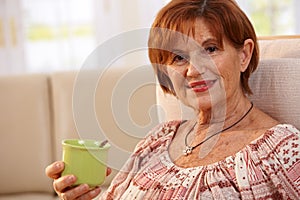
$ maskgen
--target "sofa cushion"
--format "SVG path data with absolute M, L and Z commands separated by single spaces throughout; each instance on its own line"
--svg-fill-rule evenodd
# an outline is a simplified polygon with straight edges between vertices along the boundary
M 0 200 L 60 200 L 60 198 L 59 198 L 53 194 L 41 193 L 13 193 L 15 194 L 11 194 L 0 196 Z
M 270 38 L 259 40 L 260 54 L 260 59 L 262 60 L 266 59 L 279 58 L 299 58 L 300 56 L 300 36 L 297 36 L 288 38 L 280 37 Z
M 1 138 L 0 143 L 1 148 L 0 155 L 1 159 L 0 182 L 0 193 L 33 192 L 52 192 L 52 183 L 50 179 L 45 176 L 44 168 L 53 160 L 51 144 L 52 140 L 51 135 L 50 113 L 48 80 L 46 75 L 16 75 L 14 76 L 0 77 L 0 92 L 1 96 L 0 101 L 0 134 Z
M 300 79 L 299 81 L 300 73 L 300 59 L 279 58 L 277 59 L 266 59 L 261 61 L 258 69 L 250 78 L 249 83 L 253 91 L 253 95 L 249 98 L 256 106 L 260 108 L 265 112 L 272 116 L 282 123 L 289 123 L 294 125 L 300 129 Z
M 59 72 L 51 74 L 50 77 L 51 96 L 53 115 L 53 127 L 54 143 L 53 148 L 55 151 L 55 160 L 62 160 L 62 143 L 61 143 L 63 139 L 72 138 L 79 138 L 78 133 L 77 135 L 76 127 L 75 123 L 73 119 L 72 104 L 72 95 L 73 87 L 76 76 L 76 72 L 71 71 L 69 72 Z

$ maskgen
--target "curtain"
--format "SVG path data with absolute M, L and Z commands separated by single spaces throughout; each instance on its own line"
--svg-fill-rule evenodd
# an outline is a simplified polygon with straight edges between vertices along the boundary
M 22 14 L 21 10 L 20 1 L 18 0 L 0 0 L 0 74 L 23 72 L 25 71 L 24 62 L 25 62 L 24 47 L 24 35 L 23 29 L 21 25 Z
M 133 30 L 143 28 L 149 28 L 158 10 L 171 0 L 83 0 L 0 0 L 0 74 L 44 72 L 63 70 L 79 70 L 91 53 L 100 45 L 120 34 Z M 258 34 L 300 34 L 300 24 L 299 17 L 300 1 L 294 0 L 255 0 L 251 1 L 245 0 L 236 0 L 255 25 Z M 136 52 L 136 55 L 122 55 L 118 61 L 120 65 L 127 65 L 138 60 L 142 63 L 148 63 L 147 52 Z M 278 12 L 276 24 L 271 27 L 277 30 L 266 30 L 267 27 L 273 23 L 274 19 L 267 15 L 269 7 L 278 3 L 283 9 Z M 259 6 L 266 4 L 265 11 L 258 10 Z M 259 20 L 256 20 L 257 15 Z
M 151 0 L 151 2 L 143 0 L 57 0 L 0 0 L 0 74 L 47 72 L 62 70 L 76 70 L 80 69 L 84 62 L 97 46 L 111 38 L 124 32 L 140 28 L 150 27 L 156 12 L 168 1 L 156 0 Z M 120 63 L 129 62 L 126 59 Z

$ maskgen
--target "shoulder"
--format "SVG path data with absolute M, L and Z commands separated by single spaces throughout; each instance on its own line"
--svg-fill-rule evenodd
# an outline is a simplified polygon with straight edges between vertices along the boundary
M 298 129 L 294 126 L 290 124 L 279 124 L 270 129 L 272 130 L 280 132 L 286 132 L 294 134 L 299 135 L 300 133 L 299 129 Z
M 289 168 L 296 163 L 300 164 L 300 132 L 297 128 L 292 125 L 286 124 L 281 124 L 272 128 L 270 134 L 268 141 L 273 143 L 274 145 L 274 155 L 278 155 L 278 159 L 284 161 L 282 162 L 285 168 Z
M 279 124 L 267 130 L 265 134 L 255 142 L 250 145 L 252 154 L 257 156 L 256 160 L 257 164 L 260 163 L 266 166 L 270 169 L 288 172 L 293 171 L 294 174 L 294 171 L 297 167 L 297 172 L 300 176 L 300 133 L 298 129 L 292 125 L 286 124 Z
M 288 124 L 279 124 L 269 129 L 259 138 L 256 141 L 249 145 L 251 148 L 257 150 L 262 149 L 266 150 L 267 149 L 263 147 L 266 146 L 271 150 L 283 147 L 284 146 L 289 145 L 291 141 L 299 141 L 300 132 L 299 131 L 295 126 Z
M 270 136 L 272 139 L 269 140 L 276 144 L 274 147 L 274 155 L 277 155 L 278 159 L 282 161 L 282 166 L 283 164 L 284 168 L 289 169 L 295 165 L 296 163 L 300 168 L 300 132 L 297 128 L 292 125 L 286 124 L 280 124 L 282 125 L 278 125 L 271 129 L 271 131 L 275 131 Z
M 271 163 L 277 163 L 276 166 L 281 167 L 288 169 L 296 163 L 300 164 L 300 133 L 298 129 L 292 125 L 286 124 L 279 124 L 267 130 L 264 135 L 263 135 L 255 141 L 248 145 L 249 149 L 248 149 L 254 160 L 257 166 L 259 164 L 268 165 Z
M 277 125 L 267 131 L 266 136 L 269 140 L 271 140 L 277 144 L 279 148 L 281 147 L 293 145 L 295 142 L 298 143 L 300 142 L 300 132 L 295 126 L 288 124 L 281 124 Z
M 250 149 L 250 153 L 249 162 L 253 162 L 251 166 L 256 166 L 252 171 L 255 175 L 260 174 L 260 177 L 267 175 L 269 178 L 278 188 L 284 186 L 284 188 L 292 193 L 296 191 L 300 194 L 299 188 L 300 184 L 300 133 L 298 129 L 292 125 L 286 124 L 279 124 L 267 130 L 265 134 L 255 142 L 249 145 Z M 258 168 L 262 170 L 259 174 Z

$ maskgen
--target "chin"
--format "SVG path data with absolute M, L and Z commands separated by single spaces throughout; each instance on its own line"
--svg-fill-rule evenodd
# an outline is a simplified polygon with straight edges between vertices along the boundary
M 194 102 L 192 103 L 194 104 L 187 105 L 190 107 L 199 112 L 201 111 L 210 110 L 211 110 L 212 106 L 212 104 L 210 100 L 208 101 L 199 100 Z
M 213 109 L 212 108 L 212 104 L 210 103 L 203 103 L 198 106 L 199 111 L 205 111 Z

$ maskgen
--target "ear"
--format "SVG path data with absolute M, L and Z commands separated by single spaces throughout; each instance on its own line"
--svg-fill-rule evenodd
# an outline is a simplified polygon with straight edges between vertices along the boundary
M 252 55 L 254 47 L 254 43 L 252 39 L 246 39 L 244 42 L 243 48 L 240 51 L 240 58 L 241 70 L 240 68 L 241 72 L 247 71 L 245 70 L 247 69 L 249 64 L 252 57 Z

